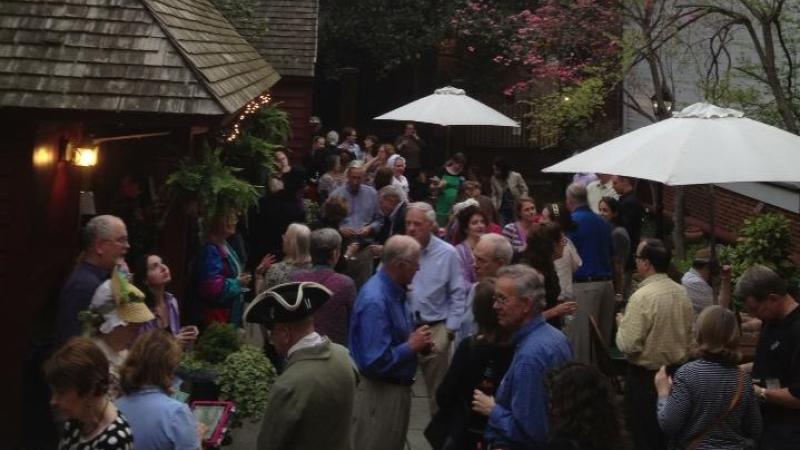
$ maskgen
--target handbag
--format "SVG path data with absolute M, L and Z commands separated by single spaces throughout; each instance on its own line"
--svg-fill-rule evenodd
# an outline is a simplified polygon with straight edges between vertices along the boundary
M 686 449 L 687 450 L 695 450 L 699 445 L 705 435 L 722 421 L 730 412 L 734 410 L 740 400 L 744 384 L 744 371 L 738 368 L 738 381 L 737 388 L 730 402 L 728 409 L 721 414 L 692 439 Z

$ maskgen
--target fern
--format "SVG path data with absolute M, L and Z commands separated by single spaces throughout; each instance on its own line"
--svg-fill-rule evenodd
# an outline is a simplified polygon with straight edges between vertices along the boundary
M 185 158 L 179 162 L 177 170 L 170 175 L 166 182 L 172 201 L 179 203 L 187 203 L 196 201 L 202 217 L 208 224 L 213 217 L 226 214 L 232 211 L 245 211 L 256 204 L 263 191 L 262 187 L 254 185 L 236 176 L 241 169 L 227 165 L 222 161 L 222 148 L 211 149 L 205 148 L 199 159 Z

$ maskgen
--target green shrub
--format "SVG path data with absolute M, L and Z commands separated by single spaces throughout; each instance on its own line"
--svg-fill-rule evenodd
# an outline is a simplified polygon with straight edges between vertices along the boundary
M 720 259 L 722 263 L 731 265 L 734 285 L 744 271 L 755 264 L 763 264 L 773 269 L 783 278 L 792 282 L 796 282 L 798 277 L 798 271 L 790 257 L 791 238 L 790 233 L 790 222 L 786 217 L 780 214 L 763 214 L 745 220 L 739 231 L 739 239 L 736 245 L 728 247 L 722 252 Z
M 275 368 L 260 349 L 250 345 L 244 344 L 240 350 L 229 355 L 219 369 L 217 381 L 221 390 L 222 397 L 235 403 L 237 408 L 235 425 L 240 424 L 242 419 L 259 420 L 262 416 L 266 406 L 267 395 L 277 376 Z
M 195 358 L 213 365 L 223 362 L 231 354 L 239 350 L 240 344 L 236 329 L 232 324 L 213 323 L 201 334 L 194 348 Z

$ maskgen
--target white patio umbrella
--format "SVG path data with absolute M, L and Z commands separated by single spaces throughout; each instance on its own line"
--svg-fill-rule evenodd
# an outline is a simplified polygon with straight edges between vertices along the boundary
M 696 103 L 675 114 L 671 118 L 633 131 L 599 145 L 547 168 L 542 172 L 590 172 L 629 176 L 656 181 L 669 185 L 748 182 L 800 182 L 800 137 L 775 127 L 743 117 L 743 112 L 703 103 Z
M 744 182 L 800 182 L 800 137 L 775 127 L 743 117 L 743 112 L 704 103 L 695 103 L 667 119 L 633 131 L 599 145 L 547 168 L 542 172 L 592 172 L 628 176 L 656 181 L 668 185 L 713 184 Z M 714 230 L 714 205 L 713 196 L 709 213 L 711 230 Z M 712 259 L 715 259 L 715 234 L 711 232 Z
M 436 90 L 433 94 L 417 100 L 374 118 L 374 120 L 390 120 L 429 123 L 445 126 L 486 126 L 519 127 L 519 123 L 488 106 L 466 95 L 464 90 L 448 86 Z

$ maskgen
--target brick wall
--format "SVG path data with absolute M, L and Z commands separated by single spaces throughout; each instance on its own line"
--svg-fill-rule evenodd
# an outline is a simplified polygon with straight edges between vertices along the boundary
M 716 186 L 714 190 L 715 226 L 717 237 L 723 241 L 730 242 L 736 239 L 736 233 L 746 218 L 765 213 L 778 213 L 788 217 L 791 223 L 792 251 L 795 255 L 800 254 L 800 215 L 792 213 L 782 209 Z M 701 186 L 685 186 L 685 211 L 688 224 L 700 226 L 707 233 L 711 230 L 708 222 L 711 205 L 708 185 Z M 665 214 L 672 214 L 674 202 L 674 187 L 665 187 Z

